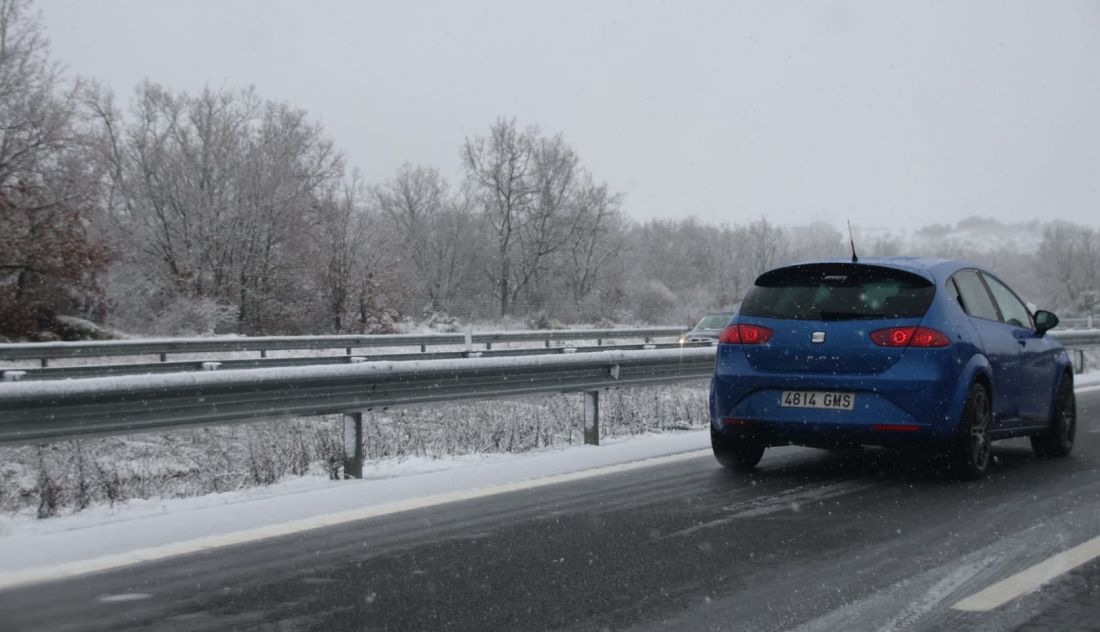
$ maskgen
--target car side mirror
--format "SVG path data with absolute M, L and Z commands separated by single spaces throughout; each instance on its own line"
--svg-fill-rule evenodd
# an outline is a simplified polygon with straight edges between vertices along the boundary
M 1052 312 L 1045 310 L 1037 310 L 1034 315 L 1034 319 L 1036 327 L 1036 333 L 1041 336 L 1058 325 L 1059 321 L 1058 317 Z

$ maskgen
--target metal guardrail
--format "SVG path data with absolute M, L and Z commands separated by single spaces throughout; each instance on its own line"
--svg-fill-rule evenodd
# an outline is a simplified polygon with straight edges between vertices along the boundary
M 397 406 L 563 392 L 586 391 L 591 410 L 586 415 L 586 438 L 593 432 L 598 443 L 598 389 L 701 379 L 713 374 L 715 348 L 702 348 L 632 351 L 612 351 L 519 358 L 496 358 L 366 363 L 342 366 L 319 366 L 109 377 L 64 381 L 18 382 L 0 385 L 0 443 L 28 443 L 87 436 L 123 434 L 216 423 L 242 422 L 258 419 L 345 413 Z M 360 418 L 353 412 L 348 416 L 353 432 L 361 433 Z
M 1100 317 L 1090 315 L 1082 317 L 1068 317 L 1060 318 L 1060 323 L 1057 329 L 1093 329 L 1096 325 L 1100 325 Z
M 588 329 L 436 334 L 417 334 L 265 337 L 154 339 L 76 342 L 26 343 L 0 344 L 0 360 L 40 360 L 44 368 L 50 359 L 89 357 L 159 355 L 164 362 L 169 354 L 218 353 L 257 351 L 264 357 L 268 351 L 344 349 L 351 356 L 355 349 L 394 347 L 420 347 L 423 352 L 430 346 L 477 344 L 490 349 L 492 344 L 510 342 L 545 342 L 573 340 L 605 340 L 643 337 L 648 342 L 652 338 L 677 336 L 687 330 L 678 326 L 636 329 Z
M 345 474 L 362 477 L 362 410 L 379 407 L 575 390 L 585 390 L 585 442 L 599 444 L 599 384 L 624 385 L 706 377 L 713 369 L 713 349 L 689 349 L 690 345 L 641 345 L 643 356 L 610 365 L 584 361 L 570 353 L 596 357 L 605 340 L 644 339 L 679 336 L 685 328 L 662 327 L 639 329 L 605 329 L 462 333 L 454 334 L 170 339 L 0 345 L 0 361 L 39 360 L 42 369 L 0 369 L 2 382 L 28 381 L 17 384 L 0 383 L 0 444 L 36 442 L 83 436 L 121 434 L 194 425 L 246 421 L 290 415 L 344 414 Z M 159 355 L 160 363 L 48 368 L 50 359 L 151 355 Z M 261 359 L 204 358 L 194 362 L 168 362 L 168 354 L 223 354 L 258 350 Z M 267 359 L 267 351 L 344 349 L 345 356 Z M 703 352 L 704 362 L 685 365 L 682 354 L 674 364 L 651 355 L 658 346 L 677 346 L 676 354 Z M 560 348 L 560 355 L 548 356 L 552 341 L 596 340 L 597 347 Z M 381 354 L 370 357 L 356 350 L 420 346 L 420 354 Z M 545 349 L 491 349 L 494 343 L 543 342 Z M 428 346 L 464 346 L 466 350 L 428 353 Z M 515 357 L 534 355 L 545 357 L 527 360 Z M 453 361 L 473 364 L 451 367 Z M 484 345 L 484 350 L 474 351 L 473 345 Z M 389 367 L 381 374 L 376 367 Z
M 1047 334 L 1063 343 L 1070 352 L 1075 373 L 1083 373 L 1086 369 L 1086 360 L 1085 349 L 1100 347 L 1100 330 L 1092 329 L 1093 330 L 1067 331 L 1052 331 Z
M 1067 347 L 1091 347 L 1100 346 L 1100 329 L 1092 329 L 1090 330 L 1056 330 L 1048 332 L 1048 335 L 1054 338 Z
M 26 381 L 72 379 L 126 375 L 135 375 L 212 370 L 253 369 L 304 366 L 343 365 L 374 361 L 401 361 L 457 359 L 475 357 L 515 357 L 554 354 L 583 353 L 611 350 L 619 351 L 653 349 L 689 348 L 711 346 L 711 343 L 697 342 L 693 343 L 659 343 L 595 346 L 507 349 L 468 351 L 452 351 L 416 353 L 390 353 L 367 355 L 343 355 L 227 360 L 197 360 L 126 364 L 92 365 L 18 369 L 0 369 L 0 381 Z

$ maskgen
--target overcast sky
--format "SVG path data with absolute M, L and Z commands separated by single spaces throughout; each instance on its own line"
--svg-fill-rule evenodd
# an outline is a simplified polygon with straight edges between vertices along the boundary
M 1100 225 L 1100 3 L 1092 0 L 955 2 L 738 2 L 448 1 L 372 2 L 353 0 L 37 0 L 57 59 L 76 74 L 101 80 L 126 99 L 144 77 L 178 90 L 254 85 L 262 96 L 303 107 L 319 120 L 369 182 L 385 180 L 404 162 L 435 166 L 451 176 L 459 172 L 459 148 L 465 137 L 484 133 L 498 115 L 564 134 L 596 177 L 626 194 L 625 211 L 639 219 L 695 215 L 707 221 L 746 222 L 762 216 L 786 225 L 819 220 L 888 227 L 947 222 L 975 214 L 1011 221 L 1060 218 Z

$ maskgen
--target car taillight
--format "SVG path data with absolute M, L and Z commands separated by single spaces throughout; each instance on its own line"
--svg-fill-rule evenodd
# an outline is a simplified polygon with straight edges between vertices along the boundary
M 747 344 L 763 344 L 769 341 L 773 334 L 772 330 L 758 325 L 739 324 L 727 326 L 722 332 L 719 338 L 720 343 L 730 344 L 734 343 Z
M 936 330 L 923 327 L 897 327 L 877 330 L 870 333 L 871 340 L 879 346 L 894 347 L 941 347 L 948 346 L 950 342 L 946 335 Z

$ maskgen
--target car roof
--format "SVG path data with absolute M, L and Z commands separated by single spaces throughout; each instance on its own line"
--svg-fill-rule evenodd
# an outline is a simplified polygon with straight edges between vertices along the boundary
M 885 267 L 889 267 L 917 274 L 935 282 L 942 282 L 960 269 L 969 268 L 985 269 L 973 262 L 927 257 L 897 256 L 893 257 L 859 257 L 857 264 Z M 782 267 L 788 267 L 828 263 L 839 263 L 852 264 L 851 258 L 830 258 L 803 261 Z

